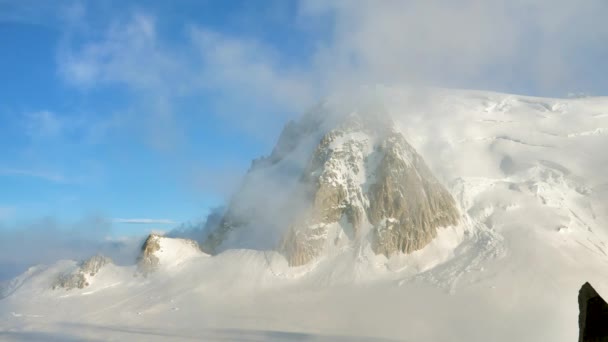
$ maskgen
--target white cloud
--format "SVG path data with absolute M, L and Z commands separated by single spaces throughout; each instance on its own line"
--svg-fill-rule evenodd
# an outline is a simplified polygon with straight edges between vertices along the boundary
M 524 81 L 537 91 L 551 91 L 563 89 L 566 85 L 557 82 L 584 80 L 585 76 L 580 73 L 581 64 L 598 48 L 608 53 L 608 48 L 600 42 L 608 40 L 608 29 L 601 24 L 608 7 L 606 1 L 592 0 L 583 2 L 555 1 L 482 1 L 472 0 L 450 1 L 334 1 L 304 0 L 300 2 L 300 13 L 305 20 L 319 20 L 326 17 L 331 23 L 331 39 L 316 54 L 317 66 L 328 74 L 332 83 L 339 85 L 343 82 L 382 83 L 398 82 L 427 83 L 442 86 L 472 87 L 516 91 Z
M 0 176 L 13 176 L 30 177 L 37 178 L 48 181 L 58 183 L 67 183 L 68 181 L 63 175 L 47 171 L 39 170 L 22 169 L 14 168 L 0 167 Z
M 195 25 L 190 26 L 184 41 L 180 44 L 158 35 L 155 15 L 135 13 L 127 20 L 112 22 L 99 39 L 87 40 L 82 44 L 67 44 L 61 47 L 58 56 L 59 71 L 65 80 L 72 85 L 85 88 L 108 84 L 122 84 L 137 92 L 148 100 L 152 98 L 160 99 L 165 107 L 171 107 L 171 99 L 180 96 L 224 89 L 232 97 L 245 98 L 249 101 L 290 110 L 300 110 L 312 102 L 315 94 L 309 70 L 290 66 L 288 59 L 271 46 L 251 38 L 238 38 L 226 35 Z
M 161 219 L 139 218 L 116 218 L 112 221 L 116 223 L 139 224 L 176 224 L 176 222 L 172 220 L 166 219 Z
M 480 1 L 476 0 L 436 1 L 300 0 L 295 25 L 310 34 L 314 41 L 296 63 L 288 52 L 257 37 L 224 34 L 199 25 L 189 25 L 188 36 L 167 37 L 158 32 L 156 16 L 137 12 L 127 19 L 112 22 L 99 38 L 63 47 L 59 55 L 60 71 L 68 82 L 85 87 L 109 83 L 123 84 L 166 102 L 171 113 L 171 100 L 177 96 L 211 91 L 228 93 L 235 102 L 251 103 L 290 112 L 302 112 L 319 97 L 337 89 L 369 83 L 419 83 L 446 86 L 485 88 L 510 91 L 527 88 L 540 92 L 561 91 L 565 94 L 566 82 L 586 84 L 580 72 L 589 56 L 608 52 L 604 43 L 608 38 L 608 28 L 602 25 L 602 15 L 608 11 L 608 4 L 601 0 L 591 0 L 580 3 L 565 1 Z M 310 27 L 323 27 L 322 33 Z
M 60 50 L 58 55 L 60 72 L 68 82 L 78 86 L 89 87 L 106 83 L 121 83 L 138 89 L 169 88 L 165 83 L 170 76 L 170 72 L 177 67 L 178 61 L 170 56 L 169 49 L 165 49 L 157 43 L 155 17 L 142 14 L 135 14 L 127 22 L 114 22 L 103 34 L 102 38 L 97 40 L 89 40 L 75 49 L 70 46 L 63 46 Z
M 127 19 L 111 21 L 106 28 L 99 32 L 74 39 L 71 33 L 66 33 L 66 38 L 59 49 L 57 60 L 60 74 L 66 82 L 85 91 L 90 88 L 108 85 L 125 86 L 130 95 L 134 95 L 126 114 L 121 117 L 122 124 L 132 128 L 130 134 L 143 132 L 148 141 L 154 146 L 163 149 L 170 149 L 181 137 L 179 125 L 173 112 L 173 100 L 185 94 L 192 94 L 196 78 L 193 74 L 192 61 L 180 46 L 174 47 L 166 41 L 158 38 L 156 26 L 156 17 L 142 13 L 135 13 Z
M 128 111 L 135 113 L 127 119 L 135 132 L 144 131 L 153 146 L 169 150 L 184 135 L 185 128 L 174 105 L 186 96 L 212 95 L 204 99 L 215 109 L 214 113 L 192 110 L 188 115 L 220 115 L 227 121 L 227 130 L 247 132 L 251 136 L 275 139 L 277 123 L 312 106 L 317 99 L 330 93 L 369 83 L 405 83 L 529 93 L 540 95 L 565 95 L 569 92 L 601 90 L 608 87 L 606 78 L 588 76 L 608 72 L 608 66 L 602 56 L 608 55 L 608 26 L 603 25 L 603 15 L 608 12 L 608 3 L 602 0 L 580 2 L 540 0 L 488 1 L 470 0 L 448 1 L 299 0 L 296 15 L 280 22 L 293 22 L 312 41 L 294 57 L 280 45 L 260 37 L 214 31 L 208 27 L 185 23 L 181 34 L 166 35 L 159 28 L 163 13 L 151 14 L 140 12 L 117 16 L 101 31 L 89 32 L 78 39 L 67 39 L 57 55 L 60 73 L 68 83 L 83 89 L 108 85 L 124 85 L 136 97 Z
M 222 117 L 226 126 L 232 130 L 237 130 L 260 139 L 268 139 L 268 135 L 258 131 L 278 130 L 277 115 L 288 115 L 299 112 L 313 102 L 316 90 L 308 78 L 307 70 L 289 66 L 284 57 L 270 46 L 254 39 L 239 39 L 213 32 L 199 26 L 188 26 L 184 36 L 177 39 L 171 39 L 158 33 L 156 16 L 137 11 L 125 19 L 116 19 L 104 30 L 80 39 L 73 39 L 69 33 L 59 50 L 57 61 L 60 73 L 66 82 L 85 91 L 90 88 L 111 85 L 125 86 L 133 97 L 128 109 L 129 115 L 123 118 L 123 125 L 131 127 L 130 135 L 141 135 L 152 146 L 164 152 L 174 152 L 176 147 L 183 143 L 186 127 L 175 108 L 184 97 L 196 98 L 206 94 L 215 94 L 207 100 L 207 112 L 197 111 L 188 114 L 193 115 L 216 115 Z
M 246 96 L 252 101 L 268 102 L 283 109 L 300 111 L 311 104 L 316 94 L 312 86 L 313 76 L 308 70 L 290 65 L 288 60 L 276 49 L 257 40 L 246 38 L 237 38 L 228 36 L 199 27 L 194 26 L 190 29 L 192 42 L 196 47 L 203 61 L 202 78 L 201 88 L 228 89 L 236 95 L 241 97 Z

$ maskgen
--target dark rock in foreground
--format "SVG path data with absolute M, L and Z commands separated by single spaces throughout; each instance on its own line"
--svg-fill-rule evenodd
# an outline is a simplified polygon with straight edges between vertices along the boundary
M 608 304 L 599 295 L 589 283 L 585 283 L 580 289 L 578 298 L 579 306 L 579 342 L 608 342 Z

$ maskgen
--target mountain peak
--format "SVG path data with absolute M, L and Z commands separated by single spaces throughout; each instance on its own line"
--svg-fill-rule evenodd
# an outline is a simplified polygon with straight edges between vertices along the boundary
M 389 255 L 398 252 L 409 253 L 425 246 L 435 237 L 437 227 L 457 225 L 459 213 L 451 196 L 433 175 L 420 156 L 397 129 L 386 110 L 379 106 L 368 103 L 347 106 L 338 101 L 327 101 L 312 109 L 299 120 L 287 124 L 270 156 L 255 160 L 241 187 L 233 198 L 224 218 L 218 228 L 210 233 L 204 249 L 214 252 L 230 247 L 263 248 L 278 248 L 287 258 L 291 266 L 304 264 L 325 252 L 352 243 L 369 243 L 375 253 Z

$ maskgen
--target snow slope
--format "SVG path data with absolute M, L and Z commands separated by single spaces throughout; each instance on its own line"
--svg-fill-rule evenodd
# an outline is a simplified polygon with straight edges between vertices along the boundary
M 364 97 L 381 103 L 398 123 L 406 138 L 426 160 L 433 173 L 450 189 L 465 216 L 460 226 L 441 230 L 438 237 L 426 248 L 408 255 L 398 255 L 388 259 L 352 245 L 305 266 L 289 268 L 285 259 L 276 252 L 233 249 L 212 257 L 202 254 L 182 253 L 174 240 L 163 238 L 162 253 L 168 257 L 164 267 L 146 277 L 138 276 L 136 267 L 105 266 L 93 279 L 90 286 L 81 290 L 52 290 L 50 285 L 59 273 L 74 269 L 74 262 L 64 261 L 51 265 L 34 267 L 5 286 L 0 304 L 0 340 L 127 340 L 324 340 L 378 339 L 416 341 L 573 341 L 578 335 L 577 289 L 588 280 L 604 297 L 608 296 L 608 149 L 608 98 L 550 99 L 475 91 L 434 89 L 417 90 L 376 87 L 363 89 L 361 94 L 334 95 L 329 102 L 344 103 Z
M 196 242 L 187 239 L 175 238 L 170 238 L 154 234 L 151 234 L 145 244 L 154 244 L 156 248 L 152 249 L 149 253 L 155 257 L 157 261 L 158 268 L 165 271 L 172 271 L 179 267 L 182 267 L 194 258 L 207 256 L 205 253 L 201 252 Z

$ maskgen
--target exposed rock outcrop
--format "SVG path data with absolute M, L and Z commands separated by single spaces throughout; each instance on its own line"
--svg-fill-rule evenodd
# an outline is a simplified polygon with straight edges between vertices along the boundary
M 100 255 L 96 255 L 84 261 L 83 261 L 75 271 L 70 273 L 61 274 L 53 285 L 53 289 L 63 288 L 67 290 L 76 289 L 74 288 L 82 289 L 89 286 L 90 279 L 96 275 L 105 265 L 112 263 L 110 258 Z
M 437 228 L 457 224 L 459 215 L 455 202 L 451 195 L 435 178 L 428 168 L 423 160 L 405 140 L 401 134 L 396 133 L 388 137 L 380 146 L 385 155 L 377 168 L 377 181 L 370 186 L 368 196 L 370 205 L 367 211 L 368 217 L 374 228 L 372 246 L 375 252 L 389 255 L 396 251 L 408 253 L 418 250 L 425 246 L 436 236 Z M 403 156 L 410 156 L 409 164 Z
M 203 255 L 202 254 L 197 242 L 189 239 L 171 238 L 155 234 L 150 234 L 141 247 L 141 252 L 138 258 L 137 267 L 138 273 L 146 276 L 156 271 L 160 268 L 171 268 L 181 264 L 195 256 Z
M 205 244 L 206 251 L 217 252 L 228 241 L 238 241 L 238 236 L 261 227 L 275 226 L 269 232 L 279 232 L 278 249 L 285 255 L 292 266 L 306 264 L 332 245 L 339 245 L 345 238 L 350 243 L 370 242 L 374 253 L 388 255 L 398 252 L 409 253 L 424 247 L 436 236 L 438 227 L 458 224 L 459 212 L 451 195 L 433 175 L 420 155 L 407 142 L 386 114 L 354 111 L 344 115 L 330 115 L 318 109 L 304 116 L 299 122 L 287 125 L 271 155 L 254 162 L 240 190 L 234 197 L 218 229 L 210 233 Z M 273 197 L 286 193 L 279 201 Z M 269 184 L 262 187 L 257 184 Z
M 138 258 L 137 265 L 139 272 L 145 276 L 154 271 L 158 268 L 159 260 L 155 253 L 160 249 L 160 236 L 156 234 L 150 234 L 143 244 L 141 248 L 141 252 Z
M 579 342 L 608 342 L 608 305 L 589 283 L 585 283 L 580 289 L 578 298 L 579 306 Z

